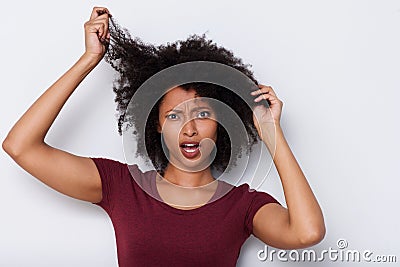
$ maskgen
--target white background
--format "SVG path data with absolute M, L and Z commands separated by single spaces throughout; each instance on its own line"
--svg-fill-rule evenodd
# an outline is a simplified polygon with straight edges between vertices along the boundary
M 286 137 L 319 201 L 324 213 L 327 231 L 325 238 L 321 243 L 313 247 L 317 252 L 330 247 L 337 250 L 336 241 L 344 237 L 349 244 L 348 249 L 373 251 L 375 255 L 396 255 L 400 261 L 398 214 L 400 175 L 399 106 L 400 92 L 400 1 L 213 1 L 101 1 L 68 1 L 9 1 L 1 4 L 1 59 L 0 136 L 3 140 L 11 127 L 36 98 L 73 64 L 84 51 L 83 24 L 88 18 L 94 5 L 107 6 L 119 23 L 146 42 L 160 44 L 186 38 L 193 33 L 205 33 L 218 44 L 231 50 L 246 63 L 252 64 L 257 79 L 262 83 L 272 85 L 284 104 L 281 123 Z M 108 216 L 100 207 L 65 196 L 49 188 L 16 165 L 2 150 L 0 156 L 0 266 L 117 266 L 114 232 Z M 103 61 L 83 82 L 67 103 L 48 134 L 46 141 L 53 146 L 83 156 L 101 156 L 124 161 L 122 139 L 117 133 L 114 98 L 112 83 L 116 73 Z M 262 262 L 257 259 L 257 252 L 265 246 L 252 236 L 243 246 L 238 266 L 300 266 L 317 265 L 312 263 L 284 263 L 277 260 Z M 276 170 L 274 168 L 260 190 L 270 192 L 283 204 L 284 196 Z M 355 264 L 325 260 L 319 266 Z

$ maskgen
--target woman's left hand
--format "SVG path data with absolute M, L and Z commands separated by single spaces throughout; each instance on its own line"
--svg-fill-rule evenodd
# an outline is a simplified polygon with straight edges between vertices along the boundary
M 253 118 L 254 124 L 262 140 L 264 135 L 265 137 L 269 128 L 270 130 L 272 125 L 274 127 L 280 124 L 280 120 L 283 103 L 280 99 L 278 99 L 274 91 L 271 86 L 267 86 L 259 84 L 258 87 L 261 88 L 250 93 L 255 97 L 254 101 L 257 102 L 269 100 L 270 103 L 269 108 L 265 105 L 261 103 L 255 107 L 254 106 L 253 113 Z

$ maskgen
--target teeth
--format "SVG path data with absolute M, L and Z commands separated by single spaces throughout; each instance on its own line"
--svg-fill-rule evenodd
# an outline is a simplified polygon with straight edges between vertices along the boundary
M 184 144 L 181 146 L 183 149 L 184 150 L 188 153 L 192 153 L 197 151 L 199 148 L 199 144 L 187 143 L 188 144 Z
M 194 144 L 183 144 L 183 146 L 188 147 L 194 147 L 198 145 Z

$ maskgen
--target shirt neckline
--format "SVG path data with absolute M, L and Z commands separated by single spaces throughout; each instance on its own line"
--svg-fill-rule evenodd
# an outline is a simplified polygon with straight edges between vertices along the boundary
M 162 201 L 162 199 L 158 191 L 156 184 L 156 179 L 157 171 L 154 170 L 151 176 L 151 184 L 152 190 L 156 196 L 156 198 L 153 197 L 156 202 L 163 208 L 171 212 L 178 214 L 186 215 L 187 214 L 193 214 L 197 213 L 202 212 L 205 210 L 209 209 L 226 198 L 228 198 L 234 188 L 232 188 L 226 193 L 222 196 L 217 199 L 215 199 L 215 197 L 222 193 L 223 187 L 228 186 L 233 186 L 225 182 L 217 180 L 218 184 L 216 189 L 213 195 L 207 203 L 199 207 L 192 209 L 186 209 L 188 210 L 176 208 Z

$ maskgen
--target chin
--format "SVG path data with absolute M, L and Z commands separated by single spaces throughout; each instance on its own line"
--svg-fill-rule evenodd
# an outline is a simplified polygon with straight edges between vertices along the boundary
M 170 162 L 173 164 L 178 168 L 185 171 L 190 172 L 197 172 L 202 171 L 210 167 L 212 162 L 209 158 L 205 159 L 201 159 L 201 157 L 192 159 L 184 158 L 186 157 L 182 156 L 177 163 Z

